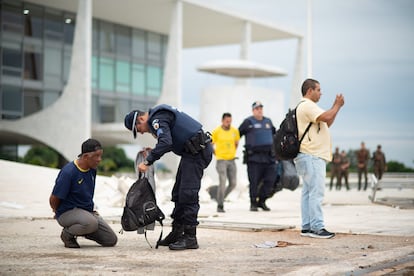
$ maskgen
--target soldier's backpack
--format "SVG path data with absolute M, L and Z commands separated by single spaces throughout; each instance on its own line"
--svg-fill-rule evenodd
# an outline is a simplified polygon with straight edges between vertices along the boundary
M 140 229 L 144 228 L 145 237 L 150 247 L 152 247 L 147 239 L 145 227 L 157 221 L 163 226 L 162 220 L 166 217 L 156 203 L 155 194 L 145 174 L 140 174 L 138 179 L 130 188 L 126 196 L 126 200 L 121 220 L 122 229 L 126 231 L 137 231 Z M 162 229 L 156 247 L 158 249 L 158 243 L 162 237 Z
M 297 107 L 292 110 L 290 108 L 285 118 L 281 123 L 279 128 L 274 136 L 273 144 L 277 159 L 286 160 L 295 158 L 299 152 L 301 143 L 305 135 L 308 131 L 312 123 L 309 123 L 304 133 L 300 139 L 298 137 L 298 133 L 297 120 L 296 113 Z

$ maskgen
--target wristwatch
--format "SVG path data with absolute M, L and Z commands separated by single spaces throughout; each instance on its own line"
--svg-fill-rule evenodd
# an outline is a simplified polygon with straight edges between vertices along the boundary
M 148 160 L 145 159 L 143 162 L 144 165 L 146 166 L 150 166 L 150 162 L 149 164 Z

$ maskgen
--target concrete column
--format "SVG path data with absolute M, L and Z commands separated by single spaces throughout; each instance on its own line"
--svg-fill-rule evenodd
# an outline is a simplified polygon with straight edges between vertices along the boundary
M 172 12 L 168 42 L 168 47 L 166 57 L 166 61 L 164 73 L 162 93 L 157 103 L 160 104 L 168 104 L 180 108 L 182 104 L 181 93 L 181 75 L 182 67 L 181 69 L 182 57 L 183 23 L 183 5 L 182 1 L 178 0 L 175 5 L 175 7 Z M 174 153 L 168 153 L 163 156 L 161 161 L 173 172 L 175 172 L 179 159 Z
M 240 47 L 240 59 L 243 60 L 249 60 L 250 53 L 251 37 L 251 24 L 249 21 L 245 21 L 244 26 L 242 33 L 242 39 Z M 243 85 L 248 86 L 250 81 L 246 78 L 236 78 L 235 84 L 238 85 Z
M 168 42 L 168 46 L 164 74 L 162 92 L 157 104 L 168 104 L 180 108 L 181 106 L 181 82 L 182 42 L 183 39 L 182 34 L 183 25 L 182 18 L 182 2 L 178 0 L 172 12 Z
M 298 38 L 297 50 L 296 57 L 295 67 L 293 75 L 292 89 L 290 99 L 289 108 L 294 108 L 300 100 L 302 98 L 301 89 L 301 85 L 303 81 L 303 38 Z
M 312 78 L 313 72 L 312 73 L 313 67 L 313 60 L 312 37 L 312 0 L 308 0 L 307 3 L 307 76 L 308 78 Z
M 251 39 L 251 23 L 247 21 L 245 21 L 244 24 L 243 33 L 243 37 L 241 45 L 240 55 L 240 59 L 245 60 L 249 60 L 250 49 Z

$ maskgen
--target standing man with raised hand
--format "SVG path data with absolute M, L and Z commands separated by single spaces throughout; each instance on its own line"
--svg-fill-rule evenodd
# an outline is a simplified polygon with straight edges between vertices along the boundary
M 87 239 L 95 241 L 99 244 L 107 247 L 114 246 L 117 242 L 117 236 L 107 223 L 103 219 L 94 209 L 94 204 L 93 199 L 95 187 L 96 171 L 98 165 L 102 159 L 103 150 L 100 142 L 94 139 L 89 139 L 82 143 L 81 152 L 76 160 L 65 165 L 60 171 L 57 177 L 49 202 L 57 221 L 63 227 L 61 238 L 66 248 L 78 248 L 80 247 L 77 241 L 77 236 L 83 236 Z
M 212 140 L 214 147 L 214 153 L 216 157 L 216 167 L 219 177 L 219 186 L 217 190 L 217 212 L 224 212 L 224 200 L 229 193 L 237 186 L 237 170 L 235 160 L 236 156 L 236 152 L 240 138 L 239 131 L 231 125 L 232 121 L 232 117 L 230 113 L 224 113 L 222 116 L 222 121 L 220 126 L 213 130 L 212 135 Z M 229 184 L 226 189 L 226 182 L 228 178 Z
M 270 211 L 270 209 L 265 202 L 270 195 L 271 191 L 276 180 L 276 163 L 275 154 L 273 150 L 273 136 L 276 131 L 271 119 L 263 116 L 263 104 L 259 101 L 255 101 L 252 105 L 252 115 L 245 119 L 239 127 L 239 132 L 241 137 L 245 134 L 245 153 L 244 160 L 247 165 L 247 170 L 249 181 L 250 202 L 251 200 L 250 211 L 258 211 L 258 207 L 263 209 L 265 211 Z
M 138 165 L 138 169 L 141 173 L 147 171 L 148 167 L 163 156 L 166 153 L 172 151 L 181 158 L 176 175 L 176 180 L 172 192 L 172 200 L 174 203 L 174 209 L 171 216 L 173 220 L 172 225 L 172 230 L 167 237 L 159 242 L 158 245 L 167 246 L 172 250 L 198 249 L 199 247 L 196 237 L 196 230 L 198 223 L 197 219 L 199 208 L 199 192 L 201 185 L 201 179 L 205 170 L 211 161 L 212 157 L 212 152 L 211 139 L 208 134 L 203 131 L 200 123 L 185 113 L 180 111 L 174 107 L 163 104 L 152 108 L 147 112 L 134 110 L 125 116 L 125 127 L 133 132 L 134 139 L 136 136 L 137 132 L 143 134 L 147 132 L 152 134 L 157 140 L 156 146 L 150 151 L 145 160 Z
M 336 235 L 328 231 L 325 228 L 322 209 L 322 202 L 324 197 L 326 170 L 326 162 L 332 161 L 332 146 L 329 128 L 333 123 L 338 112 L 344 104 L 344 98 L 342 94 L 337 94 L 331 109 L 325 111 L 316 104 L 319 100 L 322 94 L 319 82 L 313 79 L 306 79 L 302 85 L 302 93 L 304 102 L 297 107 L 297 120 L 299 136 L 301 138 L 309 123 L 313 123 L 303 140 L 300 147 L 300 152 L 294 161 L 299 175 L 301 175 L 303 180 L 303 185 L 301 199 L 301 206 L 302 226 L 301 235 L 316 238 L 331 238 Z

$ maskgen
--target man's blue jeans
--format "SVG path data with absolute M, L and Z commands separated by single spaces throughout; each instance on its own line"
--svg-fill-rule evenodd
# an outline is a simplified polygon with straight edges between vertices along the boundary
M 326 162 L 322 159 L 308 154 L 301 153 L 294 159 L 298 174 L 302 177 L 303 183 L 301 202 L 302 230 L 309 230 L 316 231 L 324 228 L 324 224 L 322 208 L 322 204 L 324 196 L 326 171 Z

